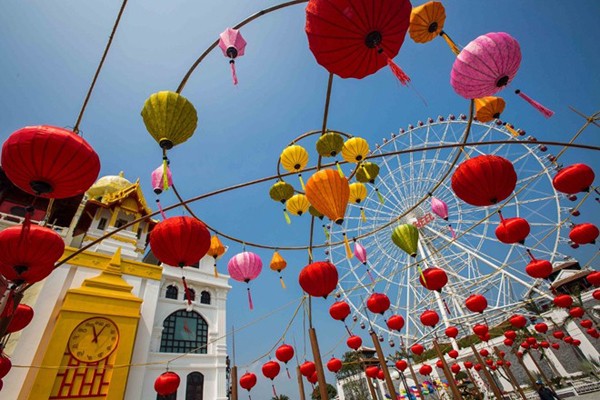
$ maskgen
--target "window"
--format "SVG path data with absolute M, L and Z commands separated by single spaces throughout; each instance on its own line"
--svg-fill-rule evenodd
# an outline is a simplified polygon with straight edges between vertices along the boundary
M 195 302 L 195 290 L 191 288 L 187 288 L 189 289 L 184 293 L 184 300 L 188 301 L 188 293 L 189 295 L 189 300 L 193 302 L 194 300 Z
M 202 291 L 201 294 L 200 303 L 202 304 L 206 304 L 210 305 L 211 303 L 211 296 L 209 292 L 207 291 Z
M 171 299 L 177 299 L 178 295 L 178 288 L 174 285 L 169 285 L 167 288 L 165 297 Z
M 115 228 L 119 228 L 128 223 L 128 221 L 123 219 L 117 219 L 116 223 L 115 224 Z
M 177 398 L 177 394 L 176 392 L 169 395 L 163 396 L 157 394 L 157 400 L 176 400 Z
M 186 392 L 186 400 L 203 400 L 203 388 L 204 378 L 203 374 L 197 372 L 193 372 L 187 375 Z
M 106 218 L 100 218 L 100 220 L 98 224 L 98 229 L 100 230 L 104 230 L 106 226 L 107 220 Z
M 167 317 L 163 323 L 163 330 L 161 339 L 160 352 L 177 353 L 184 353 L 193 351 L 198 354 L 207 354 L 208 324 L 201 315 L 193 311 L 178 310 Z

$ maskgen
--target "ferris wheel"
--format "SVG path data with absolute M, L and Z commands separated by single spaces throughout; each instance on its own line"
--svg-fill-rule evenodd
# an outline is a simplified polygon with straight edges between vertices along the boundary
M 541 280 L 534 280 L 524 272 L 531 255 L 555 263 L 569 258 L 559 253 L 559 246 L 564 241 L 560 223 L 568 210 L 560 205 L 561 197 L 552 186 L 553 159 L 544 146 L 519 143 L 521 139 L 510 133 L 499 121 L 487 124 L 473 121 L 469 130 L 467 117 L 450 115 L 412 125 L 378 144 L 372 154 L 371 160 L 379 165 L 380 171 L 366 199 L 359 204 L 350 204 L 343 226 L 331 226 L 331 243 L 341 242 L 344 232 L 350 240 L 354 238 L 367 250 L 368 259 L 365 265 L 355 258 L 348 259 L 343 245 L 329 246 L 329 256 L 339 270 L 338 296 L 350 304 L 356 320 L 362 320 L 361 326 L 371 323 L 375 331 L 386 333 L 392 342 L 400 333 L 389 330 L 383 317 L 366 314 L 365 301 L 374 292 L 385 293 L 391 300 L 391 312 L 403 316 L 406 322 L 401 334 L 409 342 L 428 342 L 450 325 L 461 327 L 470 334 L 470 327 L 484 319 L 491 326 L 506 320 L 509 313 L 523 306 L 523 300 L 548 296 L 547 285 Z M 450 186 L 450 177 L 462 160 L 482 154 L 492 154 L 504 157 L 513 163 L 518 179 L 514 194 L 505 201 L 491 207 L 475 207 L 467 204 L 456 197 Z M 531 231 L 524 244 L 507 245 L 499 242 L 494 232 L 501 220 L 497 212 L 500 208 L 504 217 L 522 217 L 530 223 Z M 418 255 L 413 258 L 394 244 L 391 235 L 393 228 L 401 224 L 413 224 L 419 228 Z M 427 290 L 419 281 L 420 271 L 433 266 L 442 268 L 448 276 L 448 283 L 441 292 Z M 470 294 L 483 294 L 490 304 L 484 315 L 470 313 L 463 304 Z M 442 320 L 433 328 L 424 327 L 418 317 L 427 309 L 434 309 Z M 431 195 L 448 205 L 448 220 L 441 219 L 432 212 Z M 448 143 L 478 143 L 472 146 L 445 148 Z

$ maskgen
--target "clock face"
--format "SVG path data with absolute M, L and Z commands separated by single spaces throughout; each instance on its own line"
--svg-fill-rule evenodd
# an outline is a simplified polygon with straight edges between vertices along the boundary
M 104 359 L 110 355 L 116 348 L 118 344 L 119 334 L 118 328 L 114 322 L 106 318 L 100 317 L 93 317 L 82 322 L 74 329 L 70 336 L 68 343 L 68 349 L 72 356 L 79 361 L 89 363 L 96 362 Z

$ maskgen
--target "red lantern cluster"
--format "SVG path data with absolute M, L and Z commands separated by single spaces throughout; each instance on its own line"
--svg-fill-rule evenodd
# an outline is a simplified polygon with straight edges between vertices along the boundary
M 431 267 L 422 271 L 422 273 L 419 277 L 419 280 L 422 286 L 429 290 L 441 292 L 442 288 L 447 284 L 448 278 L 444 270 L 436 267 Z
M 487 302 L 486 298 L 482 295 L 478 294 L 474 295 L 471 295 L 466 299 L 465 304 L 468 309 L 473 312 L 483 313 L 483 312 L 487 307 Z
M 155 391 L 161 396 L 168 396 L 176 393 L 178 388 L 180 384 L 180 378 L 175 372 L 168 371 L 158 376 L 155 381 L 154 386 Z
M 367 308 L 373 313 L 379 314 L 383 315 L 390 307 L 390 302 L 389 297 L 382 293 L 374 293 L 370 295 L 367 301 Z
M 600 230 L 594 224 L 590 223 L 583 223 L 574 226 L 571 230 L 569 234 L 570 240 L 577 244 L 581 245 L 586 244 L 595 244 L 596 240 L 600 234 Z
M 531 260 L 525 269 L 526 273 L 530 276 L 534 278 L 541 279 L 545 279 L 551 274 L 553 269 L 552 265 L 549 261 L 545 260 L 539 260 L 535 258 L 529 250 L 526 251 L 530 255 Z
M 554 178 L 553 183 L 554 188 L 559 191 L 566 194 L 574 194 L 580 192 L 588 191 L 590 186 L 593 182 L 595 177 L 593 170 L 587 165 L 579 163 L 567 167 L 560 170 Z
M 201 258 L 205 256 L 210 247 L 211 237 L 209 232 L 204 223 L 195 218 L 184 216 L 168 218 L 158 223 L 154 228 L 150 234 L 150 246 L 153 253 L 162 263 L 173 266 L 190 266 L 198 263 Z
M 305 292 L 314 297 L 321 297 L 326 298 L 336 288 L 338 281 L 338 272 L 336 266 L 327 261 L 319 261 L 308 265 L 302 269 L 299 275 L 299 281 L 300 285 Z

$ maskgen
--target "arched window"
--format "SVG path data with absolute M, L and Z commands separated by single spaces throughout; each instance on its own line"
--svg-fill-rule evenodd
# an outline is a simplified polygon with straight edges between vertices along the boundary
M 207 354 L 207 347 L 208 325 L 201 315 L 193 311 L 178 310 L 167 317 L 163 322 L 163 330 L 161 339 L 160 352 L 177 353 L 184 353 L 189 352 L 195 349 L 194 353 L 199 354 Z
M 204 378 L 203 374 L 197 372 L 193 372 L 187 375 L 186 392 L 186 400 L 203 400 L 203 390 Z
M 190 301 L 195 301 L 195 290 L 191 288 L 187 288 L 189 289 L 185 292 L 184 293 L 184 300 L 188 301 L 188 294 L 189 292 Z
M 200 303 L 202 304 L 206 304 L 210 305 L 211 303 L 211 296 L 209 292 L 207 291 L 202 291 L 201 294 Z
M 177 299 L 178 295 L 178 288 L 174 285 L 169 285 L 167 288 L 165 297 L 171 299 Z
M 170 395 L 162 396 L 157 394 L 156 400 L 176 400 L 177 398 L 177 394 L 176 392 Z

